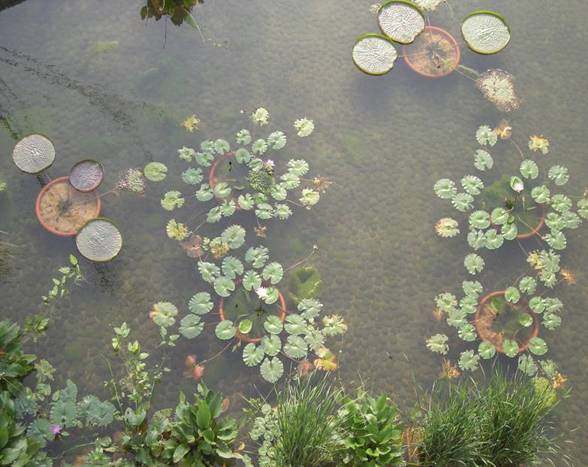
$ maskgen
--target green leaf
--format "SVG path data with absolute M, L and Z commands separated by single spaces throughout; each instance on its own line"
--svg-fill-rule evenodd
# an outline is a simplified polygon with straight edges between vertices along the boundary
M 205 430 L 209 428 L 211 424 L 212 420 L 212 415 L 210 409 L 206 400 L 201 400 L 198 404 L 198 408 L 196 414 L 196 420 L 199 430 Z
M 320 192 L 311 189 L 305 188 L 302 190 L 302 194 L 299 199 L 300 203 L 308 209 L 315 205 L 319 202 L 320 198 Z
M 213 305 L 210 294 L 207 292 L 200 292 L 192 296 L 188 303 L 189 311 L 198 315 L 202 315 L 206 314 L 211 311 L 214 305 Z
M 189 451 L 190 449 L 187 445 L 179 444 L 175 449 L 173 455 L 173 462 L 177 464 L 178 463 L 184 458 Z
M 273 211 L 273 207 L 270 204 L 266 203 L 261 203 L 256 206 L 255 212 L 256 216 L 260 219 L 265 220 L 271 219 L 274 215 Z
M 529 348 L 530 352 L 536 355 L 540 356 L 545 354 L 548 350 L 547 344 L 545 342 L 542 338 L 538 337 L 533 337 L 529 342 Z
M 300 359 L 306 357 L 307 353 L 307 345 L 305 341 L 302 337 L 294 335 L 288 336 L 286 344 L 284 346 L 284 353 L 289 357 L 293 359 Z
M 426 344 L 427 348 L 433 352 L 441 354 L 446 355 L 450 347 L 447 345 L 448 337 L 444 334 L 435 334 L 427 339 Z
M 478 351 L 479 355 L 484 359 L 488 359 L 493 358 L 496 352 L 496 349 L 494 345 L 487 341 L 482 341 L 479 346 Z
M 533 377 L 537 372 L 538 368 L 535 362 L 531 356 L 526 354 L 522 354 L 524 355 L 520 355 L 518 362 L 518 370 L 531 377 Z
M 280 263 L 275 262 L 271 262 L 264 267 L 262 274 L 263 279 L 267 281 L 269 280 L 271 284 L 275 285 L 281 281 L 283 277 L 283 269 Z
M 547 204 L 550 200 L 550 190 L 544 185 L 539 186 L 535 187 L 531 190 L 531 195 L 534 201 L 539 204 Z
M 480 125 L 476 132 L 476 139 L 478 143 L 482 146 L 493 146 L 497 143 L 498 137 L 496 131 L 491 128 L 490 126 L 486 125 Z
M 295 175 L 295 176 L 300 177 L 304 176 L 309 170 L 309 166 L 307 162 L 303 160 L 289 160 L 287 164 L 288 168 L 288 172 Z
M 192 339 L 198 336 L 203 332 L 204 324 L 201 320 L 200 316 L 195 314 L 187 314 L 180 322 L 179 331 L 181 335 L 188 339 Z
M 471 213 L 469 217 L 469 222 L 470 226 L 476 229 L 484 229 L 490 227 L 490 217 L 487 212 L 482 210 L 478 210 Z
M 503 344 L 503 351 L 505 355 L 511 358 L 515 357 L 518 354 L 519 350 L 519 346 L 517 342 L 513 340 L 509 339 L 504 339 Z
M 274 357 L 275 358 L 266 357 L 261 365 L 260 369 L 262 377 L 267 381 L 271 383 L 276 383 L 280 379 L 283 374 L 284 370 L 282 362 L 278 358 Z
M 485 263 L 483 259 L 479 255 L 472 253 L 466 256 L 464 260 L 464 265 L 466 269 L 470 274 L 474 275 L 482 271 L 484 267 Z
M 265 330 L 271 334 L 279 334 L 283 329 L 283 324 L 279 317 L 274 315 L 271 315 L 266 318 L 264 325 Z
M 246 366 L 252 367 L 259 365 L 262 361 L 264 357 L 264 350 L 263 345 L 257 346 L 252 343 L 248 343 L 243 350 L 243 360 Z
M 239 332 L 242 334 L 247 334 L 252 330 L 253 324 L 252 320 L 248 319 L 243 319 L 239 324 Z
M 562 321 L 561 317 L 554 313 L 545 313 L 543 316 L 542 322 L 544 327 L 549 330 L 553 330 L 557 328 L 561 325 L 561 321 Z
M 258 273 L 252 270 L 248 270 L 243 276 L 242 281 L 243 288 L 248 291 L 257 289 L 261 286 L 262 282 L 261 278 Z
M 236 161 L 240 164 L 246 164 L 250 161 L 252 156 L 251 155 L 249 151 L 245 148 L 238 148 L 235 153 L 235 157 Z
M 199 189 L 196 193 L 195 195 L 198 201 L 202 202 L 206 202 L 210 200 L 214 197 L 214 194 L 212 190 L 209 186 L 208 184 L 202 184 Z
M 298 314 L 289 314 L 286 318 L 285 322 L 284 327 L 287 333 L 291 335 L 295 335 L 304 334 L 307 330 L 307 324 L 302 316 Z
M 496 207 L 498 208 L 494 208 L 491 214 L 491 219 L 493 224 L 498 225 L 502 225 L 507 223 L 509 219 L 509 213 L 505 209 L 501 207 Z
M 519 291 L 516 287 L 512 286 L 506 289 L 504 296 L 506 301 L 510 303 L 517 304 L 520 299 L 520 293 Z
M 216 278 L 220 276 L 220 268 L 213 263 L 201 261 L 199 261 L 197 267 L 200 274 L 202 278 L 205 282 L 213 283 L 216 279 Z
M 262 298 L 263 302 L 267 304 L 271 304 L 276 303 L 279 298 L 279 294 L 278 290 L 274 287 L 268 287 L 265 294 Z
M 538 166 L 535 161 L 528 159 L 521 161 L 520 172 L 523 177 L 527 179 L 536 179 L 539 174 L 539 170 Z
M 551 199 L 551 207 L 555 210 L 561 213 L 566 212 L 570 210 L 572 206 L 572 202 L 570 198 L 562 194 L 555 194 Z
M 537 282 L 534 277 L 528 276 L 524 276 L 519 282 L 519 287 L 520 291 L 528 295 L 532 295 L 535 291 L 537 286 Z
M 222 276 L 215 279 L 214 284 L 214 289 L 217 294 L 222 297 L 226 297 L 230 296 L 235 289 L 235 282 L 231 278 Z
M 231 193 L 231 187 L 225 182 L 219 182 L 214 186 L 213 190 L 213 194 L 218 198 L 227 198 Z
M 492 169 L 494 162 L 492 156 L 485 150 L 480 149 L 476 151 L 474 158 L 474 164 L 475 168 L 481 171 L 485 171 L 491 169 Z
M 310 321 L 315 319 L 319 315 L 321 310 L 323 306 L 318 300 L 314 299 L 304 299 L 299 302 L 297 309 L 301 312 L 301 316 L 305 319 Z
M 228 256 L 223 259 L 222 266 L 222 271 L 225 277 L 230 279 L 234 279 L 239 275 L 243 274 L 244 267 L 241 261 L 236 258 L 231 256 Z
M 465 192 L 469 193 L 471 195 L 479 195 L 483 189 L 484 185 L 481 179 L 476 176 L 471 175 L 467 175 L 461 179 L 461 184 Z
M 555 165 L 550 168 L 548 172 L 548 178 L 553 181 L 556 185 L 561 186 L 566 184 L 569 180 L 569 174 L 567 168 L 560 165 Z
M 451 200 L 452 206 L 456 209 L 461 212 L 465 212 L 469 210 L 473 207 L 473 203 L 474 199 L 473 196 L 467 193 L 457 193 Z
M 231 320 L 223 320 L 218 323 L 215 329 L 215 335 L 221 340 L 229 340 L 234 337 L 236 333 L 236 329 Z
M 461 353 L 458 362 L 460 368 L 465 371 L 473 371 L 477 369 L 479 364 L 479 359 L 480 359 L 479 355 L 475 354 L 473 350 L 468 350 Z
M 177 208 L 183 207 L 185 200 L 182 195 L 180 191 L 169 191 L 164 194 L 164 196 L 161 200 L 161 205 L 165 210 L 172 211 Z
M 163 163 L 157 162 L 150 162 L 145 166 L 143 171 L 146 178 L 150 181 L 154 182 L 158 182 L 163 181 L 166 177 L 168 169 Z
M 270 334 L 263 337 L 261 342 L 261 346 L 266 355 L 271 356 L 276 356 L 280 352 L 281 348 L 281 341 L 279 337 L 275 334 Z
M 252 247 L 248 249 L 245 255 L 245 262 L 251 263 L 252 267 L 257 269 L 264 266 L 269 257 L 269 250 L 263 246 L 257 247 Z
M 237 201 L 240 208 L 246 211 L 251 210 L 255 206 L 255 202 L 251 194 L 250 193 L 246 193 L 246 194 L 239 195 L 238 199 Z
M 518 316 L 518 322 L 521 326 L 526 327 L 530 327 L 533 323 L 533 318 L 527 313 L 520 313 Z
M 203 177 L 202 173 L 202 169 L 198 168 L 187 168 L 181 175 L 182 179 L 186 184 L 191 185 L 198 185 L 202 181 Z
M 279 203 L 275 205 L 274 212 L 274 217 L 276 217 L 280 219 L 281 220 L 285 220 L 289 218 L 292 214 L 292 211 L 288 205 Z

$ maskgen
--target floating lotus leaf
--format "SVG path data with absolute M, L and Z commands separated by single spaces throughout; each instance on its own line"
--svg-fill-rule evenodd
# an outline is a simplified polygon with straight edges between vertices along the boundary
M 445 292 L 438 295 L 435 299 L 435 303 L 438 308 L 443 311 L 448 312 L 456 307 L 458 303 L 457 298 L 452 294 L 448 292 Z
M 454 208 L 461 212 L 465 212 L 473 207 L 474 198 L 470 194 L 466 193 L 458 193 L 450 200 Z
M 494 345 L 491 343 L 487 341 L 482 341 L 484 342 L 481 342 L 478 348 L 478 352 L 482 359 L 488 359 L 493 358 L 496 353 L 496 349 Z
M 396 42 L 403 44 L 407 44 L 413 42 L 417 35 L 421 33 L 425 27 L 425 21 L 424 17 L 417 7 L 411 3 L 400 0 L 392 0 L 383 4 L 380 8 L 378 14 L 378 20 L 380 28 L 384 34 Z
M 301 315 L 297 314 L 291 314 L 286 317 L 286 321 L 284 327 L 287 333 L 291 335 L 295 335 L 304 334 L 307 329 L 307 323 Z
M 577 211 L 580 216 L 584 219 L 588 219 L 588 199 L 584 198 L 577 201 Z
M 293 359 L 301 359 L 306 357 L 308 349 L 306 341 L 302 337 L 294 335 L 288 336 L 286 344 L 284 346 L 284 353 L 289 357 Z
M 482 210 L 478 210 L 470 214 L 469 221 L 471 227 L 478 229 L 484 229 L 490 227 L 490 216 L 487 212 Z
M 566 184 L 569 180 L 569 174 L 567 168 L 559 165 L 555 165 L 549 169 L 548 174 L 549 179 L 553 181 L 556 185 L 561 186 Z
M 276 334 L 271 334 L 267 335 L 262 338 L 261 345 L 266 355 L 271 356 L 276 356 L 280 352 L 282 344 L 280 338 Z M 281 326 L 280 331 L 281 333 Z
M 487 11 L 477 11 L 470 14 L 464 21 L 461 28 L 464 39 L 471 50 L 481 54 L 494 54 L 499 52 L 507 46 L 510 40 L 510 30 L 503 17 L 495 12 Z
M 252 140 L 250 132 L 246 129 L 243 129 L 238 132 L 237 133 L 235 138 L 237 143 L 237 144 L 246 145 L 250 144 Z
M 49 139 L 42 135 L 36 134 L 32 134 L 21 139 L 14 147 L 12 155 L 15 165 L 22 171 L 29 174 L 37 174 L 50 167 L 53 163 L 55 159 L 55 148 Z
M 282 201 L 286 199 L 287 197 L 287 191 L 285 187 L 285 185 L 280 183 L 281 184 L 274 184 L 271 189 L 270 193 L 272 197 L 273 198 L 278 201 Z
M 268 147 L 266 141 L 262 139 L 258 139 L 252 144 L 251 149 L 252 153 L 258 155 L 262 155 L 267 151 Z
M 238 259 L 232 256 L 228 256 L 223 259 L 222 266 L 222 271 L 224 276 L 230 279 L 234 279 L 243 273 L 244 269 L 242 262 Z
M 213 283 L 216 278 L 220 276 L 220 268 L 213 263 L 201 261 L 199 261 L 197 267 L 200 274 L 202 278 L 205 282 Z
M 188 305 L 190 312 L 195 314 L 200 315 L 206 314 L 211 311 L 214 306 L 210 294 L 207 292 L 200 292 L 192 296 L 188 303 Z
M 281 174 L 280 180 L 282 180 L 284 186 L 287 190 L 291 190 L 297 188 L 300 184 L 300 177 L 290 172 L 288 172 L 282 175 Z
M 414 2 L 417 6 L 423 10 L 429 11 L 433 11 L 443 2 L 447 0 L 415 0 Z
M 428 349 L 433 352 L 441 354 L 446 355 L 449 349 L 449 347 L 447 343 L 448 339 L 447 335 L 441 334 L 435 334 L 427 339 L 426 344 Z
M 484 236 L 485 237 L 484 242 L 486 248 L 492 250 L 500 248 L 503 245 L 504 239 L 501 234 L 500 234 L 494 229 L 489 229 Z
M 260 219 L 265 220 L 271 219 L 274 215 L 273 211 L 273 207 L 270 204 L 266 203 L 261 203 L 256 206 L 255 212 L 256 216 Z
M 467 323 L 466 316 L 467 315 L 465 311 L 461 309 L 453 309 L 448 312 L 447 323 L 448 325 L 459 329 L 465 324 Z
M 231 249 L 235 249 L 239 248 L 243 245 L 245 241 L 246 231 L 242 226 L 238 225 L 233 225 L 228 227 L 222 232 L 221 237 L 224 242 L 228 244 Z
M 545 219 L 545 224 L 553 231 L 559 231 L 565 228 L 565 223 L 562 217 L 554 212 L 549 212 Z
M 561 194 L 554 194 L 551 199 L 551 207 L 555 210 L 561 213 L 565 212 L 570 210 L 572 206 L 572 202 L 570 198 L 565 195 Z
M 246 211 L 250 210 L 254 207 L 255 203 L 251 194 L 247 193 L 245 194 L 239 195 L 238 199 L 237 201 L 240 208 Z
M 454 182 L 449 179 L 441 179 L 436 182 L 434 186 L 434 190 L 437 196 L 442 199 L 450 199 L 454 197 L 457 193 L 457 189 Z
M 260 364 L 263 360 L 265 355 L 264 350 L 262 346 L 256 346 L 251 342 L 244 347 L 243 352 L 243 360 L 246 366 L 252 367 Z
M 375 34 L 364 34 L 357 39 L 352 51 L 352 57 L 355 64 L 362 72 L 371 75 L 382 75 L 390 71 L 393 67 L 397 57 L 398 53 L 392 42 L 386 36 Z
M 231 187 L 225 182 L 219 182 L 214 186 L 213 191 L 214 195 L 218 198 L 227 198 L 231 193 Z
M 205 140 L 201 142 L 200 147 L 200 148 L 202 152 L 212 154 L 215 150 L 215 142 L 209 140 Z
M 458 362 L 460 368 L 465 371 L 473 371 L 477 369 L 479 364 L 479 359 L 480 359 L 479 355 L 475 354 L 473 350 L 468 350 L 461 353 Z
M 183 207 L 185 200 L 180 192 L 175 190 L 166 192 L 161 200 L 161 205 L 165 210 L 172 211 L 177 208 Z
M 461 179 L 461 184 L 464 190 L 471 195 L 479 195 L 484 187 L 484 185 L 481 179 L 475 176 L 471 175 L 467 175 Z
M 223 340 L 229 340 L 233 338 L 236 334 L 236 328 L 231 320 L 221 320 L 217 325 L 215 329 L 215 334 L 218 339 Z
M 193 148 L 185 147 L 185 146 L 179 149 L 178 150 L 178 157 L 183 160 L 187 162 L 191 162 L 195 156 L 196 152 Z
M 322 303 L 315 299 L 302 299 L 298 304 L 298 310 L 303 318 L 310 321 L 314 320 L 320 313 L 323 306 Z
M 475 275 L 483 270 L 485 264 L 483 259 L 479 255 L 472 253 L 466 256 L 464 260 L 464 265 L 466 269 L 470 274 Z
M 562 321 L 560 316 L 554 313 L 544 313 L 542 322 L 544 327 L 549 330 L 554 330 L 560 326 Z
M 536 203 L 541 204 L 549 203 L 550 199 L 550 190 L 544 185 L 539 186 L 535 187 L 531 190 L 531 195 L 533 199 Z
M 477 298 L 483 292 L 483 288 L 480 282 L 478 281 L 467 281 L 467 280 L 462 282 L 462 288 L 466 296 L 472 296 Z
M 567 245 L 567 241 L 565 235 L 560 231 L 553 231 L 550 233 L 545 235 L 543 238 L 549 245 L 549 246 L 555 250 L 561 250 L 565 249 Z
M 289 218 L 292 214 L 292 211 L 288 205 L 284 204 L 276 204 L 275 207 L 274 212 L 274 216 L 280 219 L 281 220 L 285 220 Z
M 265 264 L 269 257 L 269 250 L 263 246 L 257 247 L 250 247 L 247 251 L 245 255 L 245 262 L 251 263 L 252 267 L 257 269 L 262 268 Z
M 283 329 L 283 324 L 279 317 L 274 315 L 269 315 L 266 319 L 264 323 L 264 329 L 271 334 L 280 334 Z
M 203 177 L 202 173 L 202 169 L 198 168 L 192 168 L 189 168 L 182 172 L 181 176 L 184 183 L 191 185 L 198 185 L 202 181 Z
M 542 338 L 538 337 L 533 337 L 529 342 L 529 348 L 530 352 L 534 354 L 539 356 L 543 355 L 548 351 L 548 347 L 544 340 Z
M 505 355 L 511 358 L 513 358 L 518 354 L 519 350 L 519 346 L 517 342 L 511 339 L 504 339 L 503 344 L 503 351 Z
M 121 232 L 118 229 L 110 220 L 103 218 L 98 218 L 89 221 L 80 229 L 76 236 L 76 245 L 80 254 L 90 261 L 99 262 L 103 262 L 110 261 L 118 255 L 122 247 L 123 241 Z
M 102 166 L 99 162 L 92 160 L 86 160 L 76 163 L 70 172 L 69 179 L 70 184 L 77 190 L 83 192 L 89 192 L 97 189 L 102 182 L 104 177 L 104 170 Z
M 211 152 L 197 152 L 194 157 L 195 162 L 199 165 L 203 167 L 210 167 L 214 158 L 214 154 Z
M 195 195 L 198 201 L 202 202 L 206 202 L 212 199 L 214 196 L 213 190 L 210 188 L 208 184 L 202 184 L 199 189 L 196 193 Z
M 535 362 L 531 356 L 526 354 L 524 354 L 519 356 L 517 369 L 532 378 L 537 372 L 538 368 Z
M 468 323 L 464 323 L 458 330 L 458 335 L 460 339 L 467 342 L 471 342 L 475 340 L 476 340 L 476 336 L 477 336 L 475 328 L 472 324 Z
M 476 139 L 478 143 L 482 146 L 486 146 L 487 145 L 492 147 L 496 144 L 498 140 L 498 136 L 495 130 L 490 127 L 491 126 L 485 125 L 480 125 L 476 132 Z
M 260 371 L 263 378 L 270 383 L 276 383 L 280 379 L 283 374 L 284 370 L 282 362 L 277 358 L 272 358 L 266 357 L 262 364 L 261 363 Z
M 474 158 L 474 164 L 475 168 L 481 171 L 485 171 L 492 168 L 494 162 L 492 156 L 485 150 L 480 149 L 476 151 Z
M 520 291 L 528 295 L 532 295 L 535 291 L 537 286 L 537 283 L 536 279 L 530 276 L 524 276 L 519 282 L 519 287 Z
M 517 237 L 518 233 L 518 229 L 517 225 L 513 222 L 509 222 L 503 225 L 502 225 L 500 234 L 504 239 L 505 240 L 511 241 L 515 239 Z
M 274 287 L 268 287 L 265 295 L 262 299 L 264 303 L 269 304 L 271 304 L 276 303 L 279 298 L 279 294 L 278 290 Z
M 563 304 L 560 299 L 556 298 L 545 298 L 544 301 L 545 306 L 545 310 L 552 313 L 560 311 L 563 309 Z
M 236 150 L 235 155 L 235 160 L 240 164 L 246 164 L 250 161 L 252 156 L 251 155 L 249 151 L 245 148 L 240 148 Z
M 230 146 L 229 142 L 223 139 L 217 139 L 214 143 L 214 149 L 218 155 L 223 155 L 230 151 Z
M 238 329 L 241 334 L 247 334 L 252 331 L 253 325 L 253 321 L 250 319 L 243 319 L 239 324 Z
M 159 302 L 154 304 L 152 309 L 150 315 L 154 323 L 159 326 L 166 328 L 172 326 L 175 322 L 175 317 L 178 313 L 177 307 L 173 303 L 167 302 Z
M 230 277 L 220 276 L 214 280 L 213 286 L 216 293 L 220 296 L 225 298 L 229 296 L 235 289 L 235 283 Z
M 483 231 L 478 230 L 474 230 L 469 232 L 467 236 L 467 240 L 469 245 L 475 250 L 477 250 L 486 246 L 486 239 Z
M 312 351 L 317 352 L 322 348 L 324 348 L 325 336 L 318 330 L 312 327 L 308 327 L 307 334 L 303 337 Z
M 546 304 L 544 299 L 538 296 L 536 296 L 531 298 L 529 302 L 529 307 L 536 313 L 540 314 L 544 312 L 546 307 Z
M 168 169 L 163 163 L 157 162 L 150 162 L 145 166 L 143 171 L 145 178 L 153 182 L 158 182 L 162 181 L 166 178 Z
M 506 301 L 510 303 L 517 304 L 520 299 L 520 293 L 519 291 L 516 287 L 512 286 L 506 289 L 504 295 Z
M 344 334 L 347 330 L 347 325 L 341 316 L 337 315 L 331 315 L 323 317 L 322 322 L 323 326 L 322 333 L 326 336 L 334 336 Z M 308 327 L 306 331 L 308 333 Z
M 524 313 L 523 313 L 518 316 L 518 323 L 522 326 L 527 328 L 531 326 L 533 323 L 533 319 L 530 314 Z
M 567 228 L 570 229 L 574 229 L 578 228 L 582 221 L 581 220 L 579 216 L 575 213 L 571 211 L 567 211 L 567 212 L 562 213 L 561 217 L 566 229 Z
M 535 161 L 528 159 L 521 161 L 520 172 L 523 177 L 529 179 L 536 179 L 539 174 L 539 170 L 538 166 Z
M 192 339 L 200 335 L 204 328 L 204 324 L 201 320 L 199 315 L 193 314 L 187 314 L 180 322 L 179 331 L 181 335 L 188 339 Z
M 248 291 L 254 290 L 260 287 L 262 283 L 261 278 L 257 272 L 251 270 L 246 272 L 243 276 L 242 281 L 243 288 Z
M 502 225 L 507 223 L 509 219 L 509 212 L 505 209 L 501 207 L 498 207 L 492 210 L 491 217 L 492 223 L 496 225 Z
M 275 285 L 281 281 L 283 277 L 283 268 L 280 263 L 275 262 L 271 262 L 264 267 L 262 274 L 263 279 L 270 282 L 270 283 Z
M 460 306 L 461 310 L 468 314 L 473 314 L 476 312 L 478 304 L 478 296 L 467 295 L 461 299 L 460 302 Z
M 270 134 L 267 139 L 267 143 L 275 150 L 279 150 L 285 147 L 287 143 L 287 138 L 285 134 L 281 131 L 275 131 Z

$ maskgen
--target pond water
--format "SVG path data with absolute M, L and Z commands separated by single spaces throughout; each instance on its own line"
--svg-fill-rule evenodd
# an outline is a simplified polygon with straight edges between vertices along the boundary
M 315 134 L 291 148 L 320 174 L 331 177 L 335 182 L 315 209 L 298 213 L 284 225 L 274 226 L 269 245 L 285 264 L 293 263 L 318 245 L 320 253 L 313 262 L 323 277 L 322 300 L 330 311 L 344 315 L 350 329 L 338 345 L 341 381 L 351 386 L 362 380 L 371 388 L 391 393 L 403 407 L 412 405 L 414 381 L 428 388 L 439 374 L 441 359 L 426 350 L 424 339 L 447 328 L 432 317 L 434 296 L 445 289 L 451 290 L 466 277 L 462 264 L 466 242 L 441 240 L 434 235 L 434 222 L 450 212 L 447 205 L 435 197 L 431 187 L 439 177 L 470 173 L 476 127 L 483 123 L 496 124 L 504 115 L 486 102 L 468 79 L 455 73 L 435 82 L 418 77 L 401 62 L 385 77 L 369 77 L 357 71 L 349 55 L 357 35 L 378 28 L 368 1 L 210 1 L 193 10 L 206 41 L 192 27 L 140 20 L 141 1 L 91 0 L 27 0 L 0 11 L 0 114 L 9 117 L 12 129 L 0 124 L 0 178 L 8 182 L 8 192 L 0 195 L 0 228 L 18 248 L 0 279 L 3 317 L 20 320 L 37 309 L 51 278 L 75 248 L 74 241 L 50 235 L 37 223 L 33 205 L 40 186 L 35 178 L 19 173 L 9 157 L 18 136 L 34 132 L 50 136 L 58 154 L 50 176 L 64 176 L 78 160 L 93 158 L 104 164 L 106 188 L 114 185 L 121 170 L 159 160 L 179 174 L 178 148 L 234 133 L 259 105 L 269 109 L 274 127 L 292 131 L 291 122 L 305 115 L 316 123 Z M 126 195 L 104 198 L 104 214 L 115 219 L 124 236 L 124 248 L 118 259 L 103 265 L 81 264 L 86 280 L 60 303 L 49 331 L 34 350 L 54 363 L 60 377 L 79 381 L 83 389 L 104 395 L 101 382 L 107 375 L 103 354 L 108 354 L 112 325 L 127 321 L 147 347 L 160 339 L 147 313 L 155 301 L 171 301 L 182 307 L 196 291 L 204 290 L 191 260 L 164 234 L 168 215 L 158 205 L 165 187 L 150 186 L 145 197 Z M 588 165 L 585 152 L 588 97 L 585 90 L 588 61 L 580 59 L 588 43 L 588 4 L 584 1 L 496 0 L 490 5 L 508 17 L 514 39 L 506 50 L 492 57 L 478 56 L 462 48 L 462 63 L 477 69 L 502 68 L 515 75 L 523 106 L 507 116 L 518 135 L 545 134 L 551 140 L 551 154 L 571 170 L 567 192 L 582 193 L 588 184 Z M 569 379 L 572 394 L 558 412 L 558 422 L 579 465 L 588 465 L 588 386 L 585 308 L 588 298 L 588 232 L 585 227 L 570 232 L 562 261 L 576 274 L 578 284 L 557 290 L 566 308 L 561 329 L 549 335 L 550 355 Z M 227 352 L 206 367 L 206 383 L 233 397 L 267 389 L 256 371 L 243 367 L 240 354 Z M 185 354 L 209 357 L 223 347 L 210 331 L 192 341 L 181 340 L 169 357 L 171 371 L 158 394 L 158 405 L 174 405 L 179 387 L 189 391 L 195 384 L 183 376 Z M 502 288 L 520 273 L 518 248 L 502 248 L 487 265 L 483 282 Z M 441 7 L 430 20 L 459 37 L 459 20 L 473 9 L 490 6 L 487 1 L 450 1 L 451 8 Z M 179 124 L 193 112 L 201 119 L 200 130 L 189 134 Z

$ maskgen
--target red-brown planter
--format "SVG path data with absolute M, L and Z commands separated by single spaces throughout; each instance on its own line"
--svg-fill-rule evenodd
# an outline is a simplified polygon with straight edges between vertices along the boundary
M 69 183 L 69 177 L 65 176 L 53 180 L 42 188 L 37 197 L 35 205 L 36 216 L 43 227 L 48 231 L 56 235 L 66 237 L 75 236 L 80 228 L 90 220 L 99 217 L 101 209 L 101 200 L 94 192 L 90 193 L 82 193 L 74 189 Z M 60 212 L 60 202 L 63 201 L 65 196 L 71 202 L 66 211 Z
M 209 182 L 209 187 L 213 190 L 218 182 L 216 175 L 216 170 L 219 163 L 224 160 L 235 156 L 235 152 L 229 152 L 224 154 L 220 157 L 216 158 L 215 159 L 209 170 L 208 178 Z
M 459 64 L 461 59 L 461 53 L 459 45 L 456 39 L 447 31 L 441 28 L 433 26 L 427 26 L 412 44 L 403 45 L 403 54 L 406 64 L 416 73 L 427 78 L 436 79 L 447 76 L 453 72 Z M 439 60 L 445 62 L 445 66 L 439 65 Z
M 287 314 L 287 309 L 286 302 L 284 297 L 280 291 L 278 291 L 280 306 L 280 313 L 278 316 L 282 323 L 285 319 Z M 248 343 L 254 343 L 256 344 L 260 342 L 262 338 L 261 337 L 255 338 L 250 337 L 241 333 L 237 329 L 236 336 L 239 340 Z M 222 321 L 227 319 L 224 312 L 224 298 L 221 297 L 218 306 L 218 310 L 219 316 Z
M 505 290 L 489 293 L 480 300 L 474 319 L 476 330 L 478 335 L 481 340 L 489 342 L 493 344 L 498 352 L 503 353 L 503 341 L 498 333 L 492 330 L 492 323 L 496 317 L 486 317 L 483 313 L 486 302 L 494 297 L 500 296 L 504 296 Z M 525 312 L 533 318 L 533 322 L 530 336 L 526 338 L 523 342 L 517 342 L 519 345 L 519 354 L 527 350 L 531 339 L 539 335 L 539 320 L 537 314 L 532 311 L 524 301 Z
M 537 235 L 539 235 L 540 230 L 543 228 L 545 221 L 545 208 L 542 208 L 542 213 L 539 222 L 530 232 L 524 234 L 520 234 L 515 237 L 519 240 L 525 240 L 533 237 Z

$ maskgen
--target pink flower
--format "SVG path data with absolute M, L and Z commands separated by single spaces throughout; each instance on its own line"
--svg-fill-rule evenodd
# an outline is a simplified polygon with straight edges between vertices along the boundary
M 51 433 L 56 437 L 60 435 L 62 431 L 62 426 L 57 424 L 54 424 L 50 426 Z
M 273 168 L 275 164 L 273 160 L 269 159 L 265 161 L 265 165 L 271 168 Z

